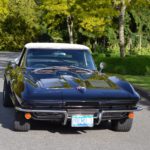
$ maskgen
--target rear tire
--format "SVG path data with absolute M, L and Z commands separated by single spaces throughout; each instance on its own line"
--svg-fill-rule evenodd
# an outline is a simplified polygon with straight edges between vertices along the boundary
M 132 127 L 133 119 L 127 118 L 119 120 L 112 120 L 111 122 L 111 126 L 112 130 L 119 132 L 129 132 L 130 131 Z
M 24 113 L 20 112 L 15 112 L 15 117 L 14 126 L 14 130 L 17 131 L 25 131 L 23 132 L 28 131 L 29 131 L 31 127 L 30 126 L 30 121 L 25 119 L 24 117 Z
M 3 106 L 8 107 L 12 107 L 13 105 L 12 101 L 10 97 L 10 88 L 8 84 L 7 83 L 6 78 L 4 79 L 3 92 Z

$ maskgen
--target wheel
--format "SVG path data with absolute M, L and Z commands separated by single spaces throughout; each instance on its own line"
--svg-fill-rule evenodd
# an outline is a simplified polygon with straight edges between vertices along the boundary
M 107 120 L 103 121 L 101 121 L 100 126 L 102 129 L 108 129 L 109 127 L 109 121 Z
M 106 121 L 101 121 L 100 125 L 104 127 L 108 126 L 108 122 L 109 124 L 108 120 L 104 120 Z
M 6 107 L 12 107 L 13 105 L 12 101 L 10 97 L 10 88 L 8 84 L 7 83 L 6 78 L 4 79 L 3 92 L 3 105 Z
M 16 111 L 15 113 L 14 128 L 15 131 L 26 131 L 30 130 L 30 123 L 28 119 L 27 121 L 24 117 L 24 113 Z
M 112 130 L 120 132 L 126 132 L 130 131 L 130 130 L 132 126 L 133 119 L 127 118 L 119 120 L 112 120 L 111 122 L 111 126 Z

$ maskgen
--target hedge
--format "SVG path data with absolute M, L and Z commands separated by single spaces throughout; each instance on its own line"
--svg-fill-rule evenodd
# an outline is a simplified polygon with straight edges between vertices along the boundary
M 122 74 L 137 75 L 150 75 L 150 56 L 129 56 L 124 58 L 116 57 L 105 57 L 99 54 L 93 54 L 94 59 L 97 66 L 99 69 L 99 63 L 101 62 L 105 62 L 106 64 L 105 72 L 108 73 Z

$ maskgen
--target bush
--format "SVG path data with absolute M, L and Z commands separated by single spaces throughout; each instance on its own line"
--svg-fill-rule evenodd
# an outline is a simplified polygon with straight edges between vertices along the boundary
M 150 75 L 150 66 L 146 66 L 146 75 Z
M 99 63 L 103 61 L 104 62 L 108 65 L 107 66 L 105 70 L 105 72 L 109 73 L 122 74 L 139 75 L 150 75 L 150 56 L 132 56 L 123 58 L 117 57 L 101 57 L 97 54 L 98 55 L 93 55 L 93 56 L 95 60 L 96 65 L 99 66 Z

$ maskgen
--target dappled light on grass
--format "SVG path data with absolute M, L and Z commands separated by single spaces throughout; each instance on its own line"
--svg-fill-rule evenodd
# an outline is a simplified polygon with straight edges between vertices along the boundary
M 128 81 L 134 84 L 143 88 L 144 89 L 150 90 L 150 76 L 138 76 L 126 75 L 121 76 Z

